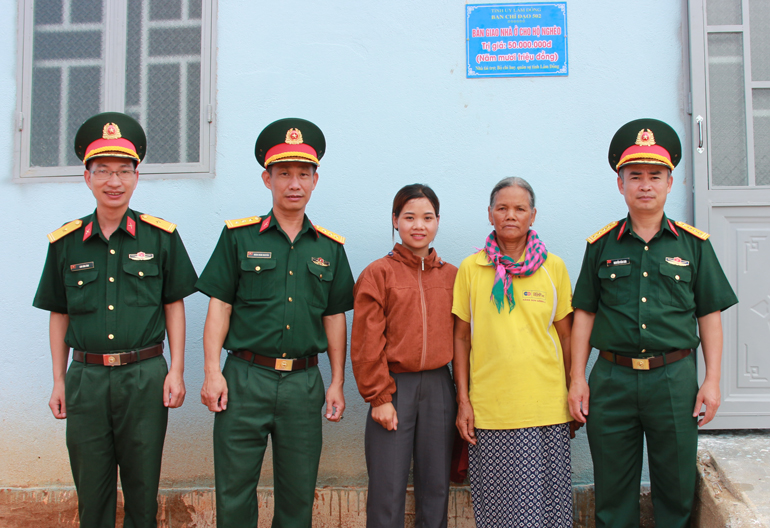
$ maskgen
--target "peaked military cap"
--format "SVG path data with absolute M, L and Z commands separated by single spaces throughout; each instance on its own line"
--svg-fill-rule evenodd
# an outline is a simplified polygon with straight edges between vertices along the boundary
M 608 157 L 609 163 L 613 170 L 618 172 L 621 167 L 631 164 L 651 164 L 667 166 L 672 171 L 681 159 L 681 144 L 677 134 L 671 126 L 659 120 L 648 118 L 634 120 L 625 124 L 615 133 L 610 145 Z
M 91 159 L 98 157 L 118 157 L 134 159 L 139 164 L 146 154 L 146 135 L 141 125 L 133 118 L 125 114 L 117 112 L 104 112 L 91 117 L 81 125 L 75 137 L 75 153 L 85 164 Z
M 300 118 L 284 118 L 276 121 L 266 126 L 257 139 L 255 147 L 255 156 L 260 165 L 266 168 L 273 163 L 294 161 L 311 163 L 317 167 L 324 154 L 326 145 L 324 136 L 320 128 L 311 122 Z

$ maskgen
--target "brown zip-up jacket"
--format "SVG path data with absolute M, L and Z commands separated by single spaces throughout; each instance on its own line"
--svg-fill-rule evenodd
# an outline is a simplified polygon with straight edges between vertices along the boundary
M 453 358 L 453 335 L 452 294 L 457 268 L 441 260 L 432 248 L 427 257 L 420 258 L 399 243 L 388 255 L 371 263 L 360 275 L 354 288 L 354 314 L 351 339 L 351 357 L 353 370 L 359 390 L 365 401 L 377 406 L 391 401 L 397 386 L 389 373 L 416 372 L 435 369 L 447 365 Z

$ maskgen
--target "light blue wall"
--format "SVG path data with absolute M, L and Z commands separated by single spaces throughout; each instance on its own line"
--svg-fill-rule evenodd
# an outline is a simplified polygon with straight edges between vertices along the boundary
M 216 178 L 208 180 L 141 181 L 131 207 L 176 221 L 197 270 L 204 266 L 226 219 L 266 213 L 271 197 L 258 178 L 260 170 L 253 156 L 254 139 L 264 125 L 280 117 L 300 116 L 318 123 L 327 135 L 328 151 L 319 171 L 320 180 L 307 212 L 313 221 L 347 236 L 346 248 L 355 275 L 392 245 L 389 217 L 391 197 L 404 183 L 428 182 L 441 198 L 441 226 L 435 245 L 441 256 L 456 264 L 482 244 L 490 229 L 486 217 L 488 193 L 499 178 L 515 175 L 528 179 L 538 195 L 537 229 L 549 250 L 564 258 L 575 283 L 587 236 L 626 212 L 605 156 L 610 138 L 620 125 L 637 117 L 655 117 L 671 123 L 684 140 L 687 81 L 682 38 L 683 6 L 675 1 L 619 2 L 615 0 L 569 0 L 568 9 L 570 75 L 566 78 L 474 79 L 465 78 L 464 3 L 439 0 L 376 2 L 263 2 L 224 0 L 219 3 Z M 55 421 L 46 405 L 52 387 L 46 313 L 31 307 L 47 247 L 46 233 L 93 210 L 93 198 L 83 183 L 12 183 L 16 81 L 16 1 L 0 0 L 0 50 L 0 127 L 0 214 L 2 239 L 0 324 L 0 486 L 71 484 L 64 438 L 64 423 Z M 202 328 L 208 299 L 197 293 L 187 300 L 188 334 L 186 381 L 189 396 L 183 408 L 171 412 L 164 468 L 164 485 L 207 484 L 212 483 L 211 414 L 198 402 L 202 378 Z M 363 430 L 365 410 L 349 371 L 347 381 L 348 411 L 342 425 L 327 425 L 319 484 L 351 485 L 364 483 Z M 673 218 L 691 218 L 691 184 L 686 160 L 677 169 L 666 212 Z M 573 443 L 574 483 L 591 483 L 593 474 L 583 429 Z

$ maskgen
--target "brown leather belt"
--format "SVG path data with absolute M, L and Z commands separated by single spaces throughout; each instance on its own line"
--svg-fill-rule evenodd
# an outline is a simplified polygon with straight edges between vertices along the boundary
M 625 367 L 629 367 L 635 370 L 648 370 L 657 368 L 680 360 L 688 356 L 693 351 L 690 349 L 681 349 L 661 355 L 643 358 L 634 358 L 623 356 L 607 351 L 600 351 L 600 356 L 609 361 Z
M 316 355 L 307 358 L 297 359 L 275 358 L 268 357 L 246 350 L 232 352 L 233 356 L 258 365 L 273 368 L 279 371 L 293 371 L 300 370 L 312 367 L 318 364 L 318 356 Z
M 113 367 L 117 366 L 121 366 L 156 357 L 163 354 L 163 343 L 154 346 L 134 351 L 108 354 L 90 353 L 77 350 L 73 350 L 73 360 L 89 364 L 95 364 Z

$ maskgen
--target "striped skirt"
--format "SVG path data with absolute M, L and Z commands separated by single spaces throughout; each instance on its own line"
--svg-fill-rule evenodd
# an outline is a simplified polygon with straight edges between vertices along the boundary
M 555 425 L 507 430 L 476 429 L 477 446 L 469 445 L 469 474 L 475 519 L 477 528 L 572 528 L 573 521 L 569 423 Z

